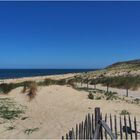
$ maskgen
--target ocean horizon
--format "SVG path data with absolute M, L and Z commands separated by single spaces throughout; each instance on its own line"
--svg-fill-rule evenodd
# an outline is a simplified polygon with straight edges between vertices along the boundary
M 0 69 L 0 79 L 12 79 L 17 78 L 30 77 L 41 76 L 56 75 L 63 74 L 74 73 L 78 73 L 85 72 L 94 71 L 98 69 Z

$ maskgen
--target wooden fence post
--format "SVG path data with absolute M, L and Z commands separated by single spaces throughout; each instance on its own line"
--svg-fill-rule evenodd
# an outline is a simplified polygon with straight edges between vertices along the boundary
M 68 134 L 66 134 L 66 140 L 68 140 Z
M 64 140 L 64 136 L 62 136 L 62 140 Z
M 103 139 L 103 127 L 101 127 L 100 132 L 100 138 Z M 100 115 L 100 119 L 102 120 L 102 112 Z
M 112 121 L 113 115 L 112 117 L 111 113 L 108 121 L 110 121 L 110 128 L 109 125 L 107 123 L 107 113 L 105 116 L 105 121 L 102 120 L 102 115 L 100 112 L 100 108 L 98 107 L 99 108 L 95 108 L 95 121 L 94 123 L 94 118 L 93 113 L 91 116 L 90 114 L 86 115 L 85 120 L 85 121 L 78 124 L 76 124 L 76 128 L 75 132 L 73 127 L 67 134 L 66 132 L 66 138 L 63 136 L 62 135 L 62 140 L 66 139 L 66 140 L 74 139 L 78 140 L 83 139 L 91 139 L 89 140 L 96 139 L 104 139 L 102 138 L 108 139 L 107 136 L 108 138 L 107 134 L 109 135 L 112 140 L 114 140 L 118 138 L 121 139 L 123 139 L 125 134 L 125 139 L 133 139 L 133 138 L 137 140 L 139 136 L 138 133 L 139 133 L 138 131 L 136 118 L 134 118 L 134 130 L 132 130 L 132 125 L 133 127 L 130 116 L 129 114 L 128 118 L 128 122 L 125 115 L 121 119 L 121 115 L 117 121 L 117 117 L 118 116 L 114 115 L 114 121 Z M 120 132 L 120 136 L 118 135 L 117 137 L 118 132 Z M 133 136 L 132 134 L 134 133 L 135 135 Z M 104 127 L 104 131 L 102 130 Z M 114 132 L 115 134 L 112 133 Z M 117 127 L 118 126 L 120 127 Z
M 76 139 L 78 139 L 78 125 L 76 123 Z
M 135 135 L 135 139 L 137 140 L 138 139 L 137 134 L 137 126 L 136 117 L 134 117 L 134 123 Z
M 126 116 L 124 114 L 124 126 L 125 136 L 126 140 L 128 139 L 128 134 L 127 125 Z
M 123 139 L 123 135 L 122 124 L 121 115 L 120 118 L 120 139 L 122 140 Z
M 114 119 L 114 123 L 115 127 L 114 125 L 116 139 L 117 139 L 118 135 L 117 137 L 117 119 L 115 114 Z
M 112 121 L 112 115 L 110 113 L 110 128 L 113 133 Z
M 105 139 L 107 140 L 107 131 L 105 129 Z M 107 123 L 107 113 L 105 116 L 105 123 Z
M 129 124 L 130 130 L 131 140 L 133 139 L 132 131 L 132 127 L 130 115 L 129 116 Z
M 95 130 L 98 125 L 100 118 L 101 118 L 100 113 L 100 108 L 99 107 L 95 108 Z M 100 137 L 100 133 L 98 133 L 97 139 L 101 138 Z
M 128 97 L 128 88 L 126 88 L 126 97 Z

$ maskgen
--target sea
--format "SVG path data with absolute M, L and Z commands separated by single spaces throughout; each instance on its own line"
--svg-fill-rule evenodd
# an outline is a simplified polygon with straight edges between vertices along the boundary
M 94 71 L 98 69 L 0 69 L 0 79 L 12 79 L 17 78 L 28 77 L 41 76 L 56 75 L 63 74 L 74 73 L 78 73 L 85 72 Z

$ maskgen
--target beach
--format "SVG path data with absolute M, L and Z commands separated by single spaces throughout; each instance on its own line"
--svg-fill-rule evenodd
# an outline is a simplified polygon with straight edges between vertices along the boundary
M 18 83 L 28 81 L 36 81 L 37 82 L 42 81 L 48 78 L 49 79 L 50 78 L 55 80 L 62 79 L 70 78 L 76 76 L 74 75 L 78 75 L 78 73 L 68 73 L 70 74 L 65 74 L 55 75 L 41 76 L 27 77 L 20 78 L 6 79 L 2 79 L 1 78 L 0 83 Z
M 1 124 L 0 127 L 1 139 L 29 139 L 27 138 L 34 139 L 60 139 L 64 135 L 73 127 L 78 123 L 84 120 L 86 115 L 89 113 L 94 113 L 94 108 L 99 106 L 104 117 L 106 113 L 109 114 L 116 115 L 119 117 L 122 110 L 126 110 L 130 113 L 132 118 L 137 117 L 138 124 L 138 128 L 140 128 L 140 117 L 139 106 L 135 104 L 128 103 L 124 101 L 118 100 L 92 100 L 88 99 L 88 92 L 82 91 L 77 90 L 67 85 L 59 86 L 61 85 L 52 85 L 48 86 L 38 86 L 37 94 L 34 99 L 30 101 L 26 95 L 21 92 L 23 88 L 21 87 L 14 89 L 6 95 L 0 95 L 0 99 L 8 98 L 13 100 L 17 104 L 19 104 L 26 107 L 25 112 L 21 116 L 16 119 L 12 121 L 0 119 Z M 25 80 L 42 80 L 47 77 L 34 77 L 36 78 L 27 78 L 17 79 L 13 80 L 13 82 L 21 82 Z M 69 78 L 76 74 L 65 74 L 67 75 L 46 76 L 50 78 L 56 79 Z M 31 133 L 26 133 L 26 130 L 31 130 L 31 129 L 35 130 Z M 14 129 L 8 130 L 10 126 L 14 126 Z M 7 83 L 11 83 L 12 79 L 10 80 L 6 80 Z

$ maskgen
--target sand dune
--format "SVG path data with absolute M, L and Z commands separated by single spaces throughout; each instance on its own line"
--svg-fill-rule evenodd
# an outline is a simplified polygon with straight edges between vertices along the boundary
M 0 96 L 0 98 L 12 98 L 18 103 L 27 107 L 25 114 L 22 115 L 22 117 L 29 117 L 26 119 L 21 121 L 21 117 L 16 120 L 12 121 L 7 121 L 4 123 L 1 122 L 0 129 L 0 134 L 1 132 L 0 138 L 11 138 L 15 139 L 22 138 L 26 139 L 28 138 L 37 139 L 50 138 L 57 139 L 62 137 L 60 136 L 65 135 L 65 134 L 68 130 L 75 126 L 75 124 L 80 122 L 84 120 L 86 114 L 89 112 L 93 113 L 95 107 L 101 107 L 102 112 L 103 114 L 108 113 L 119 114 L 123 108 L 129 111 L 132 115 L 137 117 L 139 122 L 140 121 L 140 117 L 139 106 L 133 104 L 129 104 L 125 102 L 116 101 L 96 100 L 91 100 L 87 98 L 87 92 L 79 91 L 76 90 L 66 86 L 59 86 L 55 85 L 53 86 L 43 87 L 39 87 L 37 95 L 33 100 L 29 102 L 27 96 L 21 93 L 22 88 L 18 88 L 9 93 L 9 95 L 4 95 Z M 29 135 L 25 134 L 25 130 L 30 129 L 34 129 L 32 128 L 37 128 L 35 132 L 33 132 Z M 15 126 L 15 129 L 11 130 L 6 130 L 6 126 Z

